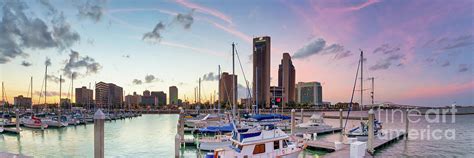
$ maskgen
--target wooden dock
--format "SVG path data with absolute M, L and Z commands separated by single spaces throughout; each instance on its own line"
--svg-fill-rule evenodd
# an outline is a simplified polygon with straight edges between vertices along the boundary
M 330 134 L 337 133 L 342 131 L 342 128 L 332 128 L 330 129 L 314 130 L 309 130 L 302 132 L 296 132 L 295 135 L 298 136 L 303 136 L 303 134 L 310 134 L 317 133 L 318 137 L 319 135 Z
M 330 142 L 321 140 L 317 140 L 313 141 L 307 141 L 308 148 L 311 149 L 320 150 L 330 152 L 322 157 L 335 158 L 346 157 L 350 157 L 350 144 L 343 144 L 341 149 L 337 150 L 336 150 L 334 142 Z M 393 133 L 387 136 L 387 138 L 381 139 L 380 139 L 376 137 L 373 142 L 374 150 L 377 151 L 382 149 L 386 146 L 399 140 L 402 139 L 407 136 L 407 134 L 403 132 L 401 133 Z M 372 153 L 366 152 L 366 157 L 370 157 Z
M 15 128 L 4 128 L 3 134 L 4 133 L 14 134 L 18 134 L 22 131 L 20 130 L 22 129 L 18 130 Z

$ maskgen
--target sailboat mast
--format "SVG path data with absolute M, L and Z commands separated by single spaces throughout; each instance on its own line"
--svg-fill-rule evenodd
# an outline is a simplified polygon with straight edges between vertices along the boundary
M 374 77 L 371 78 L 372 83 L 372 87 L 371 96 L 372 102 L 372 106 L 374 106 Z
M 62 88 L 62 84 L 61 79 L 62 81 L 62 77 L 60 74 L 59 85 L 60 83 L 59 97 L 59 107 L 57 108 L 61 108 L 61 98 Z
M 361 94 L 360 103 L 360 107 L 361 111 L 362 111 L 364 107 L 363 104 L 363 90 L 364 92 L 363 87 L 363 59 L 364 61 L 363 55 L 363 51 L 361 50 L 360 58 L 361 66 L 361 76 L 360 80 L 361 78 L 360 84 L 361 82 L 360 87 L 360 96 Z
M 30 86 L 31 84 L 30 91 L 31 103 L 31 107 L 30 107 L 32 111 L 33 109 L 33 78 L 31 75 L 30 82 Z
M 232 74 L 233 72 L 232 81 L 232 88 L 233 92 L 232 105 L 233 103 L 232 111 L 233 117 L 236 118 L 236 91 L 237 93 L 236 89 L 235 72 L 235 45 L 236 44 L 232 43 Z
M 218 113 L 220 114 L 221 105 L 220 101 L 221 95 L 220 97 L 221 93 L 220 89 L 221 83 L 221 76 L 220 76 L 221 74 L 220 65 L 218 65 L 218 79 L 219 77 L 218 83 L 219 87 L 218 85 L 218 96 L 219 94 L 218 103 Z
M 45 74 L 45 88 L 44 94 L 45 96 L 44 103 L 46 106 L 47 94 L 47 74 L 48 66 L 46 63 Z

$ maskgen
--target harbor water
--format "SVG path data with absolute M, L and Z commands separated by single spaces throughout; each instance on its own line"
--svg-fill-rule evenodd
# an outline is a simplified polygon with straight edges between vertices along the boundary
M 174 139 L 176 132 L 176 124 L 178 119 L 178 115 L 168 114 L 156 114 L 154 115 L 144 115 L 140 117 L 129 119 L 110 121 L 105 123 L 105 153 L 106 157 L 174 157 Z M 25 128 L 20 135 L 0 134 L 0 152 L 4 152 L 37 157 L 93 157 L 93 124 L 88 124 L 57 129 L 49 128 L 43 131 Z M 435 156 L 458 157 L 474 157 L 474 125 L 472 122 L 474 115 L 460 115 L 455 117 L 454 123 L 449 122 L 453 118 L 447 117 L 448 123 L 429 123 L 425 121 L 410 124 L 410 129 L 441 129 L 446 130 L 451 129 L 455 129 L 455 140 L 441 140 L 427 139 L 401 140 L 391 145 L 376 153 L 377 156 L 419 156 L 424 157 Z M 384 129 L 404 129 L 405 125 L 399 122 L 388 120 L 382 115 L 378 118 L 384 122 Z M 193 147 L 187 147 L 181 150 L 182 157 L 195 157 L 206 153 L 200 152 Z M 324 152 L 307 150 L 299 156 L 309 158 L 324 155 Z M 334 141 L 338 139 L 338 134 L 329 134 L 316 138 L 327 141 Z M 339 126 L 339 120 L 335 119 L 325 119 L 325 122 L 334 126 Z M 358 125 L 360 121 L 356 120 L 349 120 L 346 127 L 353 127 Z M 355 112 L 350 116 L 363 116 L 365 112 Z M 325 115 L 332 115 L 336 116 L 338 112 L 329 112 Z M 398 120 L 400 116 L 393 116 Z

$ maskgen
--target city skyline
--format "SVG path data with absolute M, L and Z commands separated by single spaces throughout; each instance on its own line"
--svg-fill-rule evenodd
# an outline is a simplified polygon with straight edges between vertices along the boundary
M 64 78 L 63 96 L 67 96 L 68 89 L 78 88 L 101 81 L 122 87 L 126 95 L 146 90 L 166 91 L 173 85 L 179 89 L 179 99 L 192 101 L 199 77 L 203 79 L 201 98 L 205 99 L 218 90 L 217 67 L 221 66 L 223 72 L 232 72 L 232 45 L 234 41 L 247 79 L 252 88 L 252 38 L 266 36 L 271 37 L 270 86 L 278 86 L 278 69 L 283 53 L 289 52 L 296 71 L 296 82 L 320 82 L 324 88 L 324 101 L 335 103 L 349 101 L 358 58 L 359 48 L 363 50 L 366 58 L 364 76 L 375 77 L 375 102 L 392 102 L 402 104 L 433 106 L 449 105 L 455 102 L 462 105 L 473 105 L 474 87 L 473 55 L 474 47 L 473 4 L 469 1 L 456 1 L 448 3 L 441 1 L 394 1 L 372 0 L 334 1 L 252 1 L 216 3 L 180 0 L 174 1 L 82 1 L 76 2 L 51 0 L 47 1 L 13 1 L 1 2 L 0 41 L 0 67 L 8 101 L 13 103 L 13 98 L 19 95 L 28 96 L 30 77 L 33 76 L 33 102 L 37 103 L 44 76 L 45 64 L 49 65 L 48 76 L 49 103 L 58 103 L 59 75 Z M 246 85 L 237 58 L 235 71 L 238 78 L 239 98 L 246 97 Z M 367 90 L 364 99 L 367 103 L 370 95 Z M 19 30 L 12 30 L 7 26 L 13 26 Z M 366 90 L 371 87 L 366 81 Z M 75 77 L 72 88 L 71 77 Z

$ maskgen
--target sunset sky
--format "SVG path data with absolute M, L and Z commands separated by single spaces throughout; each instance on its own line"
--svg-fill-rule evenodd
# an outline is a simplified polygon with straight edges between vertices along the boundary
M 219 64 L 223 71 L 232 72 L 231 43 L 235 42 L 246 78 L 251 79 L 252 72 L 251 57 L 253 36 L 271 36 L 271 85 L 277 85 L 278 66 L 284 52 L 291 53 L 296 70 L 296 82 L 318 81 L 323 85 L 323 100 L 334 103 L 350 101 L 360 50 L 364 51 L 366 61 L 364 65 L 364 78 L 375 77 L 375 101 L 428 106 L 445 106 L 455 102 L 460 105 L 474 105 L 474 0 L 457 0 L 453 1 L 435 0 L 400 1 L 390 0 L 342 0 L 320 1 L 298 0 L 220 1 L 202 0 L 198 1 L 174 0 L 82 0 L 74 1 L 52 0 L 39 0 L 17 1 L 0 1 L 0 63 L 1 79 L 4 83 L 8 101 L 13 102 L 13 96 L 27 95 L 31 75 L 33 79 L 34 102 L 38 103 L 44 80 L 45 65 L 48 58 L 52 64 L 48 67 L 49 80 L 47 89 L 51 92 L 48 102 L 58 102 L 59 75 L 66 79 L 63 85 L 64 96 L 71 87 L 71 77 L 75 76 L 74 87 L 86 86 L 101 81 L 114 83 L 123 87 L 126 94 L 147 90 L 168 92 L 168 87 L 174 85 L 178 86 L 180 99 L 193 101 L 194 89 L 198 84 L 198 78 L 203 78 L 202 99 L 207 100 L 217 89 L 216 77 Z M 236 71 L 240 85 L 246 85 L 240 67 L 237 62 Z M 241 88 L 238 97 L 244 97 L 246 90 Z M 368 102 L 370 91 L 366 90 L 364 100 Z M 368 79 L 363 89 L 371 89 Z

